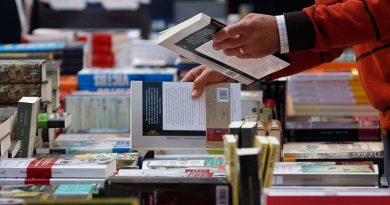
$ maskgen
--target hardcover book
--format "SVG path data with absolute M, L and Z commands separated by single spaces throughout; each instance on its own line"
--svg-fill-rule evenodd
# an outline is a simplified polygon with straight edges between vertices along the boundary
M 191 95 L 192 89 L 192 83 L 184 82 L 145 82 L 133 81 L 131 88 L 131 135 L 134 148 L 164 148 L 187 149 L 191 148 L 202 149 L 223 149 L 222 135 L 228 132 L 228 127 L 231 121 L 240 120 L 240 88 L 239 84 L 222 83 L 207 87 L 201 97 L 197 99 L 193 99 Z
M 287 67 L 289 64 L 273 55 L 271 55 L 257 59 L 245 59 L 245 60 L 235 57 L 226 56 L 222 51 L 217 51 L 212 48 L 212 40 L 214 33 L 215 33 L 225 27 L 225 25 L 204 14 L 200 13 L 189 19 L 160 33 L 158 43 L 162 46 L 198 63 L 202 64 L 244 84 L 249 84 L 255 82 L 272 73 Z
M 14 159 L 0 160 L 0 178 L 106 178 L 113 175 L 116 170 L 116 164 L 115 159 L 110 158 L 98 159 L 63 158 L 65 159 L 55 158 L 16 158 Z
M 0 84 L 39 84 L 47 80 L 46 69 L 46 60 L 0 60 Z
M 14 130 L 15 140 L 21 140 L 22 144 L 21 149 L 18 156 L 26 158 L 27 157 L 32 157 L 37 129 L 39 106 L 41 99 L 40 97 L 24 97 L 19 100 L 18 104 L 17 119 L 16 124 Z

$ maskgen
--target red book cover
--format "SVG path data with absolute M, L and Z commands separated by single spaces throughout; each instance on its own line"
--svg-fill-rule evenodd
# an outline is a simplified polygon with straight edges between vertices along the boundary
M 101 44 L 95 43 L 97 44 L 92 44 L 92 51 L 94 54 L 97 53 L 106 53 L 111 54 L 115 51 L 114 50 L 111 44 Z
M 113 42 L 113 34 L 109 33 L 94 33 L 96 34 L 92 34 L 92 42 L 93 44 L 97 43 L 101 43 L 110 44 Z
M 101 68 L 112 68 L 114 67 L 114 63 L 112 62 L 113 63 L 96 62 L 92 62 L 92 66 L 94 67 Z
M 115 62 L 115 56 L 112 54 L 95 54 L 94 52 L 93 57 L 93 58 L 92 62 L 95 63 L 112 64 L 116 63 Z

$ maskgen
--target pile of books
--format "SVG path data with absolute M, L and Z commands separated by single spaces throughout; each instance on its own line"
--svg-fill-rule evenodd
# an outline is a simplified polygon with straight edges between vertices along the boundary
M 91 41 L 92 59 L 91 66 L 99 68 L 114 68 L 117 64 L 117 60 L 119 56 L 118 56 L 122 49 L 124 43 L 126 43 L 129 39 L 126 32 L 107 32 L 101 33 L 97 32 L 93 32 L 91 35 Z

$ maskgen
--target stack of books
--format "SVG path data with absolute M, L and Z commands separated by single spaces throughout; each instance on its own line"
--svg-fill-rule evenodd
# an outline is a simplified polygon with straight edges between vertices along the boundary
M 117 64 L 117 60 L 119 53 L 122 49 L 124 43 L 129 40 L 126 32 L 109 32 L 101 33 L 97 32 L 91 34 L 91 38 L 92 60 L 92 66 L 99 68 L 114 68 Z

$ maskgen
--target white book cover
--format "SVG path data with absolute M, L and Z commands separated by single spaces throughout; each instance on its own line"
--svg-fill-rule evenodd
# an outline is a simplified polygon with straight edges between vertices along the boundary
M 64 134 L 60 134 L 56 139 L 56 142 L 70 142 L 89 141 L 114 141 L 125 140 L 129 140 L 129 133 L 110 133 L 94 134 L 86 133 L 81 134 L 67 133 L 62 133 Z
M 290 64 L 273 55 L 255 59 L 241 59 L 237 57 L 226 56 L 223 52 L 214 50 L 212 46 L 212 38 L 214 34 L 225 26 L 225 25 L 204 14 L 200 13 L 189 19 L 160 33 L 158 43 L 162 46 L 198 63 L 202 64 L 223 74 L 244 84 L 249 84 L 260 80 L 270 74 L 287 67 Z
M 0 160 L 0 178 L 106 178 L 113 175 L 116 170 L 116 160 L 111 158 L 99 159 L 63 158 L 65 159 L 53 158 L 13 158 L 15 159 Z
M 223 132 L 223 127 L 227 132 L 228 124 L 232 121 L 236 121 L 241 119 L 241 110 L 240 87 L 239 83 L 226 83 L 216 84 L 206 87 L 205 91 L 200 98 L 194 99 L 191 95 L 193 83 L 187 82 L 150 82 L 132 81 L 131 86 L 131 127 L 132 144 L 133 148 L 142 149 L 207 149 L 207 145 L 210 137 L 206 137 L 206 129 L 214 128 L 216 134 L 219 131 Z M 210 121 L 214 122 L 214 126 L 208 126 Z M 223 149 L 222 145 L 219 149 Z M 222 142 L 222 135 L 220 140 Z

